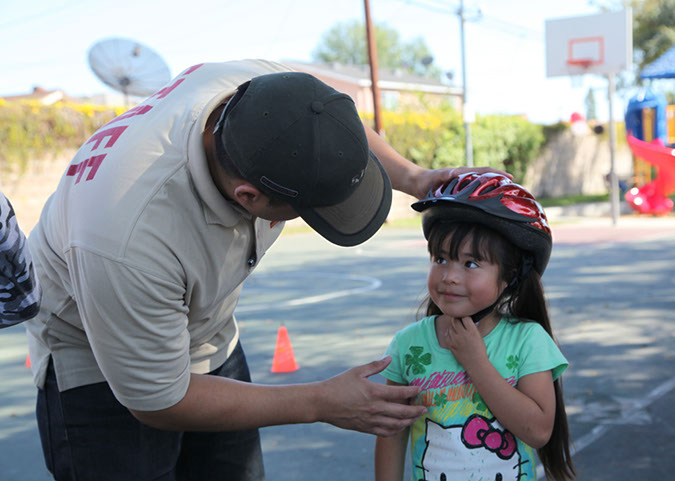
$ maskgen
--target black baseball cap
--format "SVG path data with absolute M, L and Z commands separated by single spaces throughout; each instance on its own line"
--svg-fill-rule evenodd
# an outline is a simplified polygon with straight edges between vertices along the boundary
M 369 149 L 365 131 L 352 99 L 309 74 L 297 72 L 285 72 L 259 76 L 241 85 L 224 110 L 215 130 L 217 149 L 237 167 L 243 177 L 269 196 L 289 203 L 308 225 L 332 243 L 343 246 L 353 246 L 370 239 L 385 221 L 391 205 L 391 183 L 382 165 Z

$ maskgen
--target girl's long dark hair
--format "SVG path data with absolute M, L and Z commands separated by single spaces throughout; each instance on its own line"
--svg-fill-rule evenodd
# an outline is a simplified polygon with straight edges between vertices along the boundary
M 540 275 L 533 269 L 521 274 L 521 268 L 526 254 L 514 245 L 498 232 L 478 224 L 455 222 L 437 222 L 429 232 L 428 247 L 431 257 L 439 257 L 444 254 L 454 260 L 458 259 L 460 250 L 465 240 L 470 240 L 472 253 L 475 258 L 499 265 L 500 279 L 508 284 L 515 278 L 520 278 L 516 284 L 507 288 L 496 309 L 500 314 L 513 318 L 520 322 L 537 322 L 554 339 Z M 569 430 L 562 391 L 562 380 L 560 376 L 554 383 L 556 402 L 555 421 L 551 437 L 546 445 L 537 451 L 547 477 L 559 481 L 572 480 L 577 476 L 571 459 Z M 443 314 L 428 295 L 425 303 L 427 316 Z M 450 235 L 449 247 L 444 243 Z M 444 247 L 449 250 L 444 252 Z

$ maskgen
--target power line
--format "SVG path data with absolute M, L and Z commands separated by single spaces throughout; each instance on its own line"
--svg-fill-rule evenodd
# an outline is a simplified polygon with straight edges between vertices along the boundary
M 459 7 L 458 5 L 444 3 L 442 4 L 428 0 L 396 0 L 398 1 L 439 13 L 449 14 L 455 16 Z
M 539 31 L 520 25 L 512 23 L 493 17 L 484 15 L 483 18 L 494 25 L 495 28 L 509 34 L 517 36 L 522 38 L 529 37 L 535 40 L 543 42 L 543 31 Z
M 477 18 L 472 18 L 467 15 L 465 17 L 467 21 L 473 21 L 477 26 L 491 28 L 476 20 L 486 21 L 492 24 L 491 30 L 496 29 L 508 34 L 522 38 L 528 37 L 543 43 L 543 32 L 521 25 L 513 23 L 485 14 L 479 9 L 474 16 Z M 396 1 L 411 5 L 434 12 L 453 16 L 457 15 L 460 7 L 457 4 L 445 2 L 442 3 L 434 0 L 394 0 Z

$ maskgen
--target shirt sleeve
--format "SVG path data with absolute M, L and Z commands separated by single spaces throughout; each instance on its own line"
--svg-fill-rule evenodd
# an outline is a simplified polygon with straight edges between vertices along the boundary
M 68 253 L 72 282 L 83 325 L 98 365 L 116 397 L 127 408 L 138 410 L 160 410 L 174 405 L 184 397 L 190 381 L 189 336 L 187 328 L 187 307 L 184 301 L 185 289 L 178 279 L 167 279 L 114 259 L 110 259 L 81 248 L 72 248 Z
M 407 380 L 403 376 L 402 361 L 398 343 L 400 335 L 398 332 L 390 343 L 390 344 L 385 352 L 385 356 L 390 355 L 392 358 L 391 362 L 381 373 L 382 376 L 391 381 L 401 384 L 407 384 Z
M 523 377 L 529 374 L 546 371 L 550 370 L 554 381 L 565 371 L 568 366 L 568 362 L 560 350 L 558 346 L 547 332 L 538 323 L 524 323 L 527 329 L 524 338 L 523 346 L 521 351 L 522 363 L 519 369 L 519 377 Z
M 13 209 L 8 199 L 0 192 L 0 328 L 11 326 L 32 318 L 38 313 L 40 302 L 40 289 L 24 234 L 20 229 Z

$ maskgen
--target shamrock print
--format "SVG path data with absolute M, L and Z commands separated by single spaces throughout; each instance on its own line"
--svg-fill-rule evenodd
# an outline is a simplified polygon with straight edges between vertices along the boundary
M 439 393 L 441 394 L 436 394 L 434 397 L 434 405 L 439 407 L 443 407 L 444 405 L 448 403 L 447 393 Z
M 411 346 L 410 350 L 412 354 L 406 354 L 404 360 L 407 367 L 406 371 L 406 375 L 409 375 L 411 368 L 414 375 L 423 374 L 426 370 L 425 365 L 431 365 L 431 353 L 425 353 L 423 355 L 424 348 L 420 346 Z
M 478 411 L 482 411 L 487 410 L 487 406 L 478 392 L 476 391 L 473 396 L 472 401 L 472 402 L 476 404 L 476 410 Z
M 515 371 L 518 366 L 520 361 L 519 356 L 510 355 L 507 359 L 506 367 L 510 369 Z

